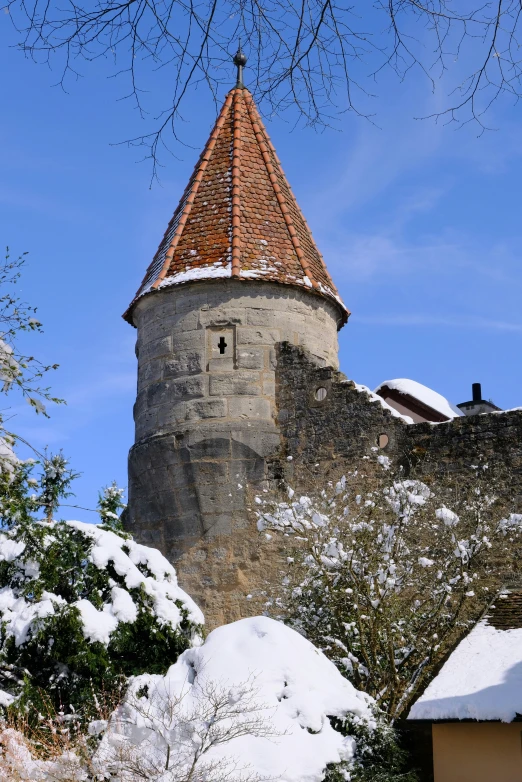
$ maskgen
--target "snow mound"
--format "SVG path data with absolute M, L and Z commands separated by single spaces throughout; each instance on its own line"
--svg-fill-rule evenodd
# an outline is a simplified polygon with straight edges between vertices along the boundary
M 497 720 L 510 723 L 518 714 L 522 714 L 522 629 L 498 630 L 484 619 L 478 623 L 456 648 L 440 671 L 411 709 L 407 719 L 434 720 L 450 719 Z
M 105 768 L 121 774 L 121 758 L 129 751 L 143 764 L 156 768 L 167 768 L 167 744 L 181 780 L 185 763 L 188 769 L 196 753 L 200 753 L 202 766 L 197 779 L 207 778 L 204 769 L 211 768 L 215 777 L 223 778 L 226 771 L 239 763 L 249 778 L 272 779 L 282 782 L 322 782 L 327 764 L 352 761 L 356 747 L 356 740 L 339 732 L 332 727 L 329 717 L 350 718 L 373 730 L 372 699 L 354 688 L 328 659 L 308 641 L 293 630 L 269 618 L 257 617 L 241 620 L 214 630 L 202 646 L 185 651 L 164 676 L 142 675 L 134 679 L 124 704 L 116 713 L 100 747 L 97 761 Z M 213 735 L 230 737 L 224 741 L 216 740 L 205 752 L 209 702 L 222 704 L 225 711 L 213 710 Z M 119 732 L 120 740 L 116 742 L 114 732 Z
M 375 390 L 376 395 L 384 387 L 395 390 L 402 394 L 412 397 L 430 408 L 451 419 L 464 416 L 464 413 L 440 394 L 420 383 L 409 379 L 402 378 L 398 379 L 388 380 L 380 384 Z

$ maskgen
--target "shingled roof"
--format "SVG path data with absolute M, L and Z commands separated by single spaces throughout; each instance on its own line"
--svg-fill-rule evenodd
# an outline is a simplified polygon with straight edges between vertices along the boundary
M 218 278 L 231 278 L 241 281 L 261 280 L 302 287 L 336 302 L 340 309 L 342 323 L 346 322 L 349 314 L 341 300 L 289 185 L 251 95 L 247 89 L 237 86 L 229 92 L 213 130 L 153 260 L 133 301 L 123 317 L 132 324 L 132 306 L 142 296 L 171 285 Z

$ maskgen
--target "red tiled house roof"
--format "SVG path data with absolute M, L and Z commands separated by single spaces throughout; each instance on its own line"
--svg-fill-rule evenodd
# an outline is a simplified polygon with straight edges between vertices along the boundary
M 302 287 L 336 302 L 340 308 L 342 323 L 346 322 L 349 314 L 339 296 L 288 183 L 251 95 L 245 88 L 237 87 L 229 92 L 213 130 L 153 260 L 133 301 L 123 317 L 132 324 L 132 307 L 141 296 L 170 285 L 203 279 L 232 278 L 242 281 L 261 280 Z

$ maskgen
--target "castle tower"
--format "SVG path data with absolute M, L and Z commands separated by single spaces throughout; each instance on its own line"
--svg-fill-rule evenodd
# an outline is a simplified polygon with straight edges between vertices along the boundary
M 211 134 L 139 290 L 124 317 L 137 328 L 138 390 L 134 412 L 136 438 L 129 455 L 129 501 L 127 527 L 143 542 L 159 547 L 176 566 L 183 586 L 198 600 L 212 625 L 240 618 L 253 610 L 244 597 L 258 589 L 271 564 L 264 561 L 256 529 L 250 529 L 246 510 L 247 487 L 261 487 L 266 476 L 265 458 L 278 451 L 279 441 L 275 395 L 276 344 L 286 341 L 306 347 L 321 365 L 338 366 L 337 330 L 346 322 L 347 314 L 294 197 L 249 91 L 242 85 L 243 54 L 237 54 L 238 84 L 229 92 Z

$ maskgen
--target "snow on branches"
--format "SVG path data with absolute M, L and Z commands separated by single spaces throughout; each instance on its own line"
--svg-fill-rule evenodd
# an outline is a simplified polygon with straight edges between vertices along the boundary
M 203 617 L 197 606 L 178 585 L 175 570 L 159 551 L 136 543 L 128 537 L 98 526 L 77 522 L 32 522 L 5 529 L 0 535 L 0 700 L 4 706 L 16 700 L 37 707 L 41 690 L 51 697 L 56 708 L 89 710 L 94 690 L 116 686 L 119 677 L 150 671 L 161 671 L 184 650 L 198 633 Z
M 416 479 L 407 479 L 387 461 L 379 475 L 371 484 L 363 474 L 353 473 L 306 496 L 296 496 L 290 488 L 287 500 L 277 501 L 267 495 L 257 499 L 258 529 L 276 531 L 294 540 L 280 589 L 268 606 L 270 612 L 282 616 L 324 650 L 353 683 L 375 697 L 380 706 L 394 718 L 404 713 L 449 645 L 484 611 L 498 583 L 500 562 L 506 570 L 516 557 L 522 538 L 522 514 L 504 513 L 486 477 L 487 465 L 474 467 L 475 483 L 453 494 L 449 503 L 447 492 Z

